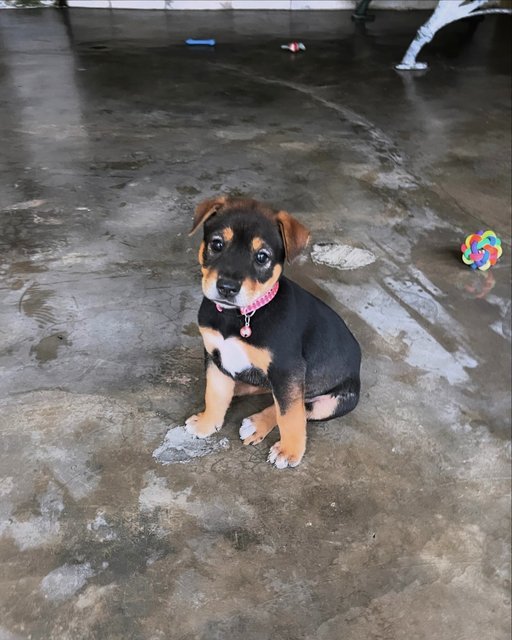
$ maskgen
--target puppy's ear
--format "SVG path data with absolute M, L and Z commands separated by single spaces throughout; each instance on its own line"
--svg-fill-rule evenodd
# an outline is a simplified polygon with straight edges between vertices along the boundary
M 219 196 L 215 198 L 208 199 L 200 203 L 196 208 L 193 220 L 193 224 L 188 236 L 192 235 L 198 228 L 201 225 L 210 217 L 216 213 L 220 209 L 224 206 L 227 200 L 226 196 Z
M 278 223 L 283 241 L 285 252 L 287 262 L 292 262 L 308 244 L 310 236 L 310 231 L 286 211 L 279 211 L 276 216 L 277 223 Z

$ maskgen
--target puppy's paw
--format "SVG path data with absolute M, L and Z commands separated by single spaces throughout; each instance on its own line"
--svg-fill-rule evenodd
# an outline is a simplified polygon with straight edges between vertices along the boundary
M 267 460 L 279 469 L 283 469 L 289 466 L 294 467 L 300 463 L 304 454 L 304 450 L 300 451 L 295 451 L 290 448 L 288 448 L 279 441 L 271 447 Z
M 251 417 L 244 419 L 241 426 L 239 430 L 240 437 L 243 441 L 244 446 L 251 444 L 258 444 L 264 439 L 268 432 L 268 430 L 259 430 L 257 426 Z
M 274 427 L 263 420 L 259 419 L 259 414 L 254 415 L 244 419 L 239 430 L 240 437 L 243 441 L 244 446 L 251 444 L 255 445 L 262 441 Z
M 206 416 L 205 411 L 188 418 L 185 422 L 185 428 L 188 433 L 199 438 L 205 438 L 220 430 L 222 424 L 218 425 Z
M 241 427 L 240 425 L 239 431 L 240 439 L 244 440 L 244 441 L 254 434 L 256 433 L 256 427 L 250 418 L 245 418 L 242 422 Z

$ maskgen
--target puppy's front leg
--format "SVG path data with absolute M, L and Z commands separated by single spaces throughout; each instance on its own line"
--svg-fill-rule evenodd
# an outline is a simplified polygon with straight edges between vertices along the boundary
M 223 425 L 226 412 L 230 405 L 233 395 L 235 387 L 235 381 L 221 372 L 210 359 L 207 364 L 206 378 L 205 407 L 204 411 L 187 419 L 185 423 L 185 427 L 188 432 L 198 437 L 203 438 L 207 437 L 219 430 Z
M 268 460 L 278 468 L 295 467 L 301 462 L 306 448 L 306 415 L 304 399 L 304 382 L 280 381 L 278 386 L 273 388 L 273 392 L 277 416 L 277 421 L 281 439 L 271 447 Z

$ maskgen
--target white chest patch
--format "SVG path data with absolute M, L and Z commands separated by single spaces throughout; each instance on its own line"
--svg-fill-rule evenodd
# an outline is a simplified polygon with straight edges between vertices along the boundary
M 225 339 L 220 335 L 208 336 L 208 350 L 212 352 L 214 348 L 219 351 L 221 359 L 222 367 L 232 375 L 235 375 L 243 371 L 252 367 L 252 365 L 246 353 L 240 344 L 240 341 L 236 338 L 231 338 Z

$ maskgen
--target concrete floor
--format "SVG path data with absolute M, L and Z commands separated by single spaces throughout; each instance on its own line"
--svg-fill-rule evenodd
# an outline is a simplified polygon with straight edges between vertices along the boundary
M 446 28 L 423 54 L 432 67 L 423 77 L 400 76 L 392 69 L 426 14 L 381 12 L 366 34 L 355 29 L 349 13 L 257 13 L 176 14 L 82 11 L 47 10 L 2 12 L 0 19 L 0 274 L 0 559 L 0 639 L 289 640 L 504 640 L 510 637 L 510 88 L 510 18 L 488 17 L 472 35 L 463 23 Z M 203 446 L 183 438 L 179 428 L 156 459 L 152 456 L 170 427 L 177 427 L 203 403 L 202 347 L 194 319 L 201 299 L 196 240 L 187 238 L 193 208 L 201 198 L 221 192 L 252 194 L 289 210 L 312 229 L 313 243 L 332 242 L 367 250 L 371 263 L 351 271 L 314 263 L 309 254 L 288 273 L 341 312 L 363 346 L 363 395 L 358 409 L 347 417 L 311 427 L 306 457 L 298 469 L 279 471 L 265 462 L 274 434 L 256 448 L 241 447 L 238 426 L 264 399 L 236 400 L 223 431 Z M 458 248 L 467 233 L 492 226 L 503 237 L 505 255 L 488 273 L 474 272 L 461 263 Z M 217 50 L 185 49 L 181 40 L 193 36 L 217 36 Z M 293 36 L 305 40 L 309 50 L 295 57 L 278 48 Z

